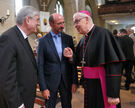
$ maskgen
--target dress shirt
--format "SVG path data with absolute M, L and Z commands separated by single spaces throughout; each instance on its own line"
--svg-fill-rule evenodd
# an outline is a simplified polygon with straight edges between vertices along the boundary
M 61 61 L 62 55 L 62 46 L 61 37 L 61 33 L 57 34 L 56 34 L 51 31 L 50 33 L 51 33 L 55 46 L 60 59 Z
M 21 32 L 24 38 L 25 39 L 29 37 L 18 27 L 20 26 L 17 26 L 18 28 Z
M 22 104 L 22 105 L 17 108 L 23 108 L 24 106 L 24 104 Z

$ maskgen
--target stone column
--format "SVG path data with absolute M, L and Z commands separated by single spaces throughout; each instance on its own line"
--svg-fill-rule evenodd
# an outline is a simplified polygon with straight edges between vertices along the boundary
M 92 17 L 93 21 L 95 24 L 100 26 L 100 22 L 98 12 L 98 5 L 96 1 L 94 0 L 89 0 L 90 5 L 92 12 Z
M 34 7 L 39 10 L 40 10 L 40 8 L 38 4 L 38 1 L 36 0 L 31 0 L 30 3 L 30 5 Z
M 30 0 L 23 0 L 23 5 L 30 5 Z
M 78 4 L 79 12 L 81 10 L 85 10 L 85 0 L 78 0 Z
M 49 10 L 50 14 L 55 13 L 57 11 L 55 10 L 56 2 L 58 0 L 52 0 L 49 5 L 48 12 Z M 53 2 L 52 3 L 52 1 L 53 1 Z
M 73 19 L 73 15 L 76 11 L 76 5 L 75 0 L 63 0 L 64 4 L 64 12 L 65 26 L 65 32 L 73 36 L 75 36 L 76 32 L 75 27 L 74 29 Z

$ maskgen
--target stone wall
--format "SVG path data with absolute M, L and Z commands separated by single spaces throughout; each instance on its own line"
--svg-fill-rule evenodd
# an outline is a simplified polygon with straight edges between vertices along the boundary
M 0 12 L 0 17 L 6 17 L 7 12 L 7 8 L 10 12 L 10 15 L 8 19 L 2 24 L 0 22 L 0 35 L 9 28 L 13 26 L 14 26 L 15 22 L 14 20 L 15 16 L 15 11 L 14 6 L 15 8 L 14 1 L 15 0 L 0 0 L 0 9 L 1 7 Z

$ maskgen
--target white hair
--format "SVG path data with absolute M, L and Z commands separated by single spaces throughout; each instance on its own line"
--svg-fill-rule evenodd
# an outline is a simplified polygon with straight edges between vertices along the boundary
M 18 24 L 22 25 L 27 15 L 28 16 L 32 18 L 36 15 L 39 15 L 39 11 L 35 8 L 31 6 L 24 6 L 19 12 L 16 17 L 16 24 Z
M 92 18 L 88 15 L 84 13 L 77 12 L 77 14 L 76 12 L 73 16 L 73 20 L 76 16 L 84 17 L 88 17 L 91 22 L 93 23 L 93 22 Z

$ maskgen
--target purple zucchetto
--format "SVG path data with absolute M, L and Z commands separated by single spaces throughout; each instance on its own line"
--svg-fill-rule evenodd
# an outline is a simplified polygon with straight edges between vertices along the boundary
M 79 13 L 82 13 L 87 15 L 91 17 L 91 16 L 89 12 L 85 10 L 81 10 L 83 11 L 79 11 Z

